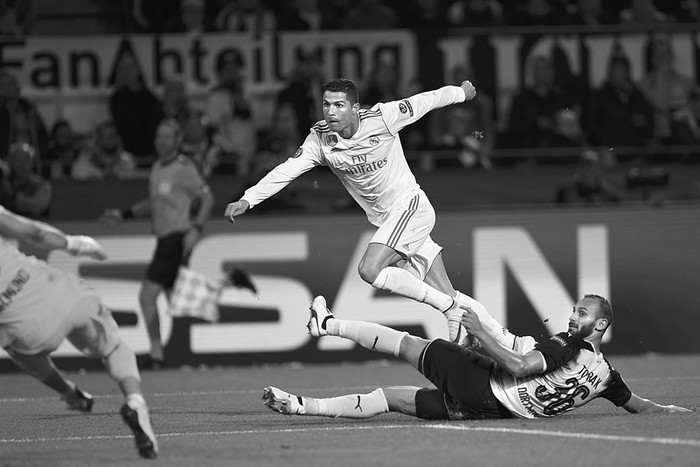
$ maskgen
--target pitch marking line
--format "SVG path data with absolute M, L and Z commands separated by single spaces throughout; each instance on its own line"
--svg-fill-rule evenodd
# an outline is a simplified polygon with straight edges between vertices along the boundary
M 690 439 L 642 437 L 636 436 L 623 436 L 588 433 L 575 433 L 555 431 L 494 427 L 473 427 L 461 425 L 450 425 L 440 424 L 436 425 L 404 424 L 392 424 L 388 425 L 329 427 L 318 427 L 279 429 L 218 431 L 200 432 L 185 432 L 163 433 L 157 434 L 158 438 L 212 436 L 251 435 L 277 433 L 281 434 L 288 433 L 346 431 L 384 430 L 399 429 L 432 429 L 517 434 L 569 438 L 641 443 L 651 443 L 655 444 L 700 447 L 700 440 Z M 129 439 L 133 436 L 118 435 L 116 436 L 90 436 L 82 437 L 78 436 L 47 438 L 20 438 L 0 439 L 0 444 L 9 444 L 80 441 L 111 439 Z
M 521 434 L 581 439 L 588 439 L 612 441 L 622 441 L 640 443 L 650 443 L 666 445 L 680 445 L 685 446 L 700 447 L 700 440 L 690 439 L 668 438 L 643 437 L 639 436 L 628 436 L 610 435 L 591 433 L 584 433 L 553 431 L 495 427 L 474 427 L 459 425 L 429 425 L 425 428 L 446 430 L 491 432 L 515 434 Z

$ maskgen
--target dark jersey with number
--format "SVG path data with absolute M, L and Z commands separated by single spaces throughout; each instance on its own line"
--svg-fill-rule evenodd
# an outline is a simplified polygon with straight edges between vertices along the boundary
M 618 372 L 613 369 L 601 353 L 597 351 L 591 343 L 566 333 L 560 333 L 534 347 L 541 354 L 545 364 L 544 373 L 522 377 L 516 377 L 504 370 L 497 368 L 492 374 L 490 382 L 493 393 L 500 402 L 515 415 L 524 418 L 544 418 L 558 415 L 584 405 L 597 397 L 606 398 L 619 407 L 629 401 L 631 392 Z

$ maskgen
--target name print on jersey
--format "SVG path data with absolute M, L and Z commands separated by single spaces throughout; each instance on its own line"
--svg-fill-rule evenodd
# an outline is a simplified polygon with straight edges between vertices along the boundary
M 386 165 L 388 157 L 367 163 L 367 155 L 358 155 L 356 156 L 351 156 L 352 166 L 348 168 L 340 169 L 345 173 L 351 175 L 365 174 L 373 172 L 380 169 Z

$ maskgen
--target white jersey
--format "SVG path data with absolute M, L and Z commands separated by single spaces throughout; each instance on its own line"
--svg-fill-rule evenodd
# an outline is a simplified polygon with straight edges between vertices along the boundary
M 491 375 L 490 384 L 495 397 L 511 412 L 518 417 L 534 419 L 551 417 L 569 411 L 586 404 L 597 397 L 606 398 L 618 406 L 623 405 L 629 401 L 631 393 L 618 372 L 613 369 L 601 353 L 597 351 L 591 343 L 561 332 L 545 342 L 538 344 L 535 348 L 543 357 L 546 369 L 544 373 L 520 378 L 497 368 Z
M 0 346 L 5 347 L 9 345 L 12 334 L 9 328 L 18 328 L 29 322 L 39 325 L 52 322 L 58 308 L 70 310 L 78 303 L 80 295 L 75 293 L 81 282 L 76 276 L 52 267 L 37 258 L 22 254 L 15 245 L 0 237 L 0 328 L 9 332 L 0 332 Z M 0 214 L 5 209 L 0 206 Z
M 415 194 L 419 186 L 407 163 L 398 133 L 401 129 L 418 120 L 431 110 L 464 101 L 465 94 L 462 88 L 457 86 L 446 86 L 436 90 L 418 94 L 403 100 L 377 104 L 369 110 L 363 109 L 359 111 L 359 127 L 353 136 L 346 139 L 330 129 L 325 121 L 317 122 L 295 155 L 275 168 L 254 186 L 248 189 L 242 197 L 253 207 L 278 192 L 294 179 L 316 166 L 328 166 L 339 179 L 351 195 L 366 213 L 370 223 L 380 226 L 395 202 Z

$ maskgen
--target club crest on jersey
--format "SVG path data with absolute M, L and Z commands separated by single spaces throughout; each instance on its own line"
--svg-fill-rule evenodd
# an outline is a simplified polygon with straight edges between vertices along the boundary
M 377 146 L 379 143 L 379 138 L 376 136 L 371 136 L 369 139 L 369 143 L 373 146 Z
M 408 100 L 405 100 L 399 103 L 399 111 L 404 114 L 408 112 L 412 118 L 414 113 L 412 106 Z
M 336 145 L 338 142 L 337 136 L 335 135 L 328 135 L 327 138 L 327 144 L 332 147 Z
M 298 158 L 303 153 L 303 149 L 304 148 L 300 147 L 299 148 L 294 154 L 292 157 L 294 158 Z

